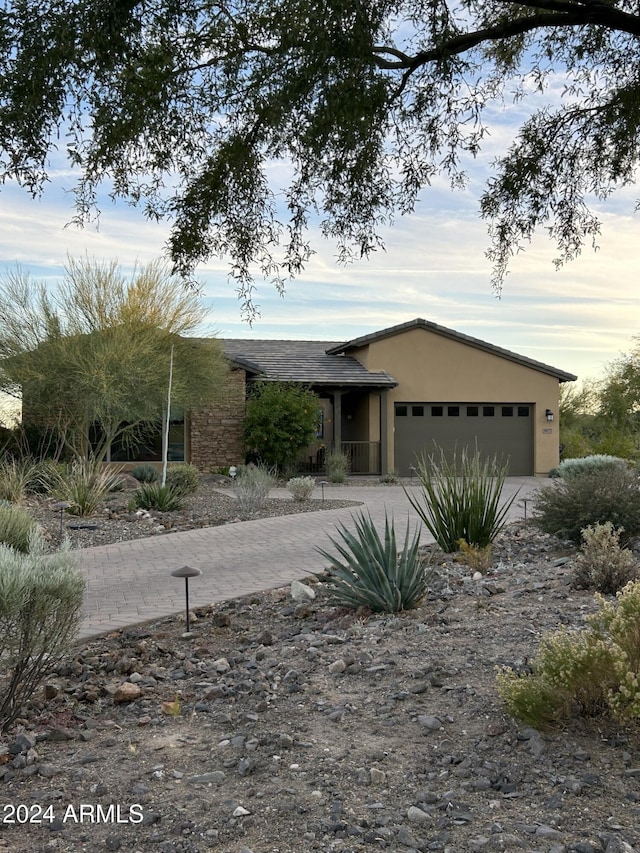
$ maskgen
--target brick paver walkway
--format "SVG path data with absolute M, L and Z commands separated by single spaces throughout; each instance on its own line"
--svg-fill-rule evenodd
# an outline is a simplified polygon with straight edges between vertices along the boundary
M 325 562 L 315 549 L 319 546 L 331 550 L 328 534 L 334 535 L 338 523 L 350 524 L 355 507 L 312 513 L 304 513 L 169 534 L 81 550 L 80 564 L 88 582 L 80 638 L 86 638 L 115 629 L 172 614 L 184 609 L 184 581 L 171 577 L 172 570 L 186 565 L 201 569 L 202 575 L 189 581 L 190 605 L 200 606 L 287 584 L 322 569 Z M 407 518 L 414 526 L 418 521 L 401 486 L 325 486 L 326 499 L 362 501 L 378 525 L 383 525 L 385 510 L 395 518 L 397 536 L 403 537 Z M 524 509 L 522 501 L 545 481 L 528 478 L 510 478 L 505 485 L 505 498 L 520 487 L 520 493 L 510 513 L 511 518 L 521 517 Z M 273 489 L 272 496 L 290 500 L 289 492 Z M 417 492 L 418 487 L 415 481 L 406 485 Z M 421 541 L 428 541 L 428 534 L 424 530 Z

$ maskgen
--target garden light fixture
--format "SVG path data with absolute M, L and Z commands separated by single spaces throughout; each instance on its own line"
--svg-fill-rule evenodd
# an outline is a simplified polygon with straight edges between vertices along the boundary
M 187 566 L 175 570 L 170 574 L 174 577 L 181 577 L 185 579 L 186 620 L 186 634 L 190 633 L 189 597 L 189 589 L 188 585 L 190 577 L 200 576 L 202 573 L 200 569 Z

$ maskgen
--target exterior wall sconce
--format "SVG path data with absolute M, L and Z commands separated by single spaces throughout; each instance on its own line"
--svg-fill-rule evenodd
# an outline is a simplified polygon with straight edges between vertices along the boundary
M 551 423 L 554 419 L 554 415 L 553 411 L 547 408 L 545 412 L 546 420 Z

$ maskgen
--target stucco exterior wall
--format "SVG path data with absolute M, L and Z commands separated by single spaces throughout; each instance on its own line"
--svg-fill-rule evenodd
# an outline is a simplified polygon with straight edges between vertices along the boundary
M 469 403 L 495 402 L 528 404 L 534 406 L 534 473 L 545 477 L 549 470 L 558 465 L 559 437 L 559 382 L 557 378 L 499 356 L 421 328 L 414 328 L 370 343 L 354 352 L 355 357 L 370 371 L 387 371 L 400 383 L 387 394 L 387 415 L 390 428 L 387 446 L 387 470 L 394 470 L 394 452 L 393 429 L 395 403 L 429 401 Z M 552 423 L 546 421 L 545 409 L 550 409 L 556 417 Z
M 245 411 L 246 389 L 246 376 L 243 370 L 237 369 L 231 371 L 228 377 L 228 392 L 225 400 L 208 409 L 199 412 L 191 413 L 189 420 L 189 461 L 204 473 L 226 466 L 243 464 L 245 457 L 245 450 L 242 436 Z

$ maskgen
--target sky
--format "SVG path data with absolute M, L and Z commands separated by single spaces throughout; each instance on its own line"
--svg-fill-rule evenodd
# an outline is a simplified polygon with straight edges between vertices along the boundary
M 599 209 L 604 223 L 597 253 L 586 247 L 580 258 L 557 271 L 552 263 L 557 251 L 542 233 L 513 263 L 499 300 L 491 289 L 491 267 L 483 254 L 488 246 L 486 227 L 477 213 L 485 165 L 479 164 L 465 192 L 452 192 L 444 179 L 423 192 L 415 211 L 381 232 L 387 250 L 343 268 L 335 263 L 335 248 L 318 235 L 312 237 L 315 253 L 303 274 L 280 296 L 269 282 L 259 283 L 255 299 L 261 315 L 250 327 L 243 319 L 233 283 L 228 282 L 226 261 L 211 262 L 196 270 L 209 311 L 206 331 L 222 337 L 347 340 L 420 317 L 578 375 L 585 382 L 603 377 L 606 366 L 631 347 L 640 325 L 640 303 L 636 277 L 640 265 L 639 216 L 633 213 L 636 200 L 635 186 L 614 195 Z M 65 168 L 54 171 L 42 199 L 34 200 L 14 184 L 0 189 L 0 276 L 20 264 L 36 278 L 54 284 L 63 274 L 66 257 L 88 255 L 99 260 L 117 260 L 125 270 L 163 255 L 169 225 L 147 221 L 138 209 L 104 200 L 98 229 L 94 224 L 81 229 L 71 225 L 73 174 Z M 519 116 L 506 113 L 497 136 L 508 136 L 511 123 Z

